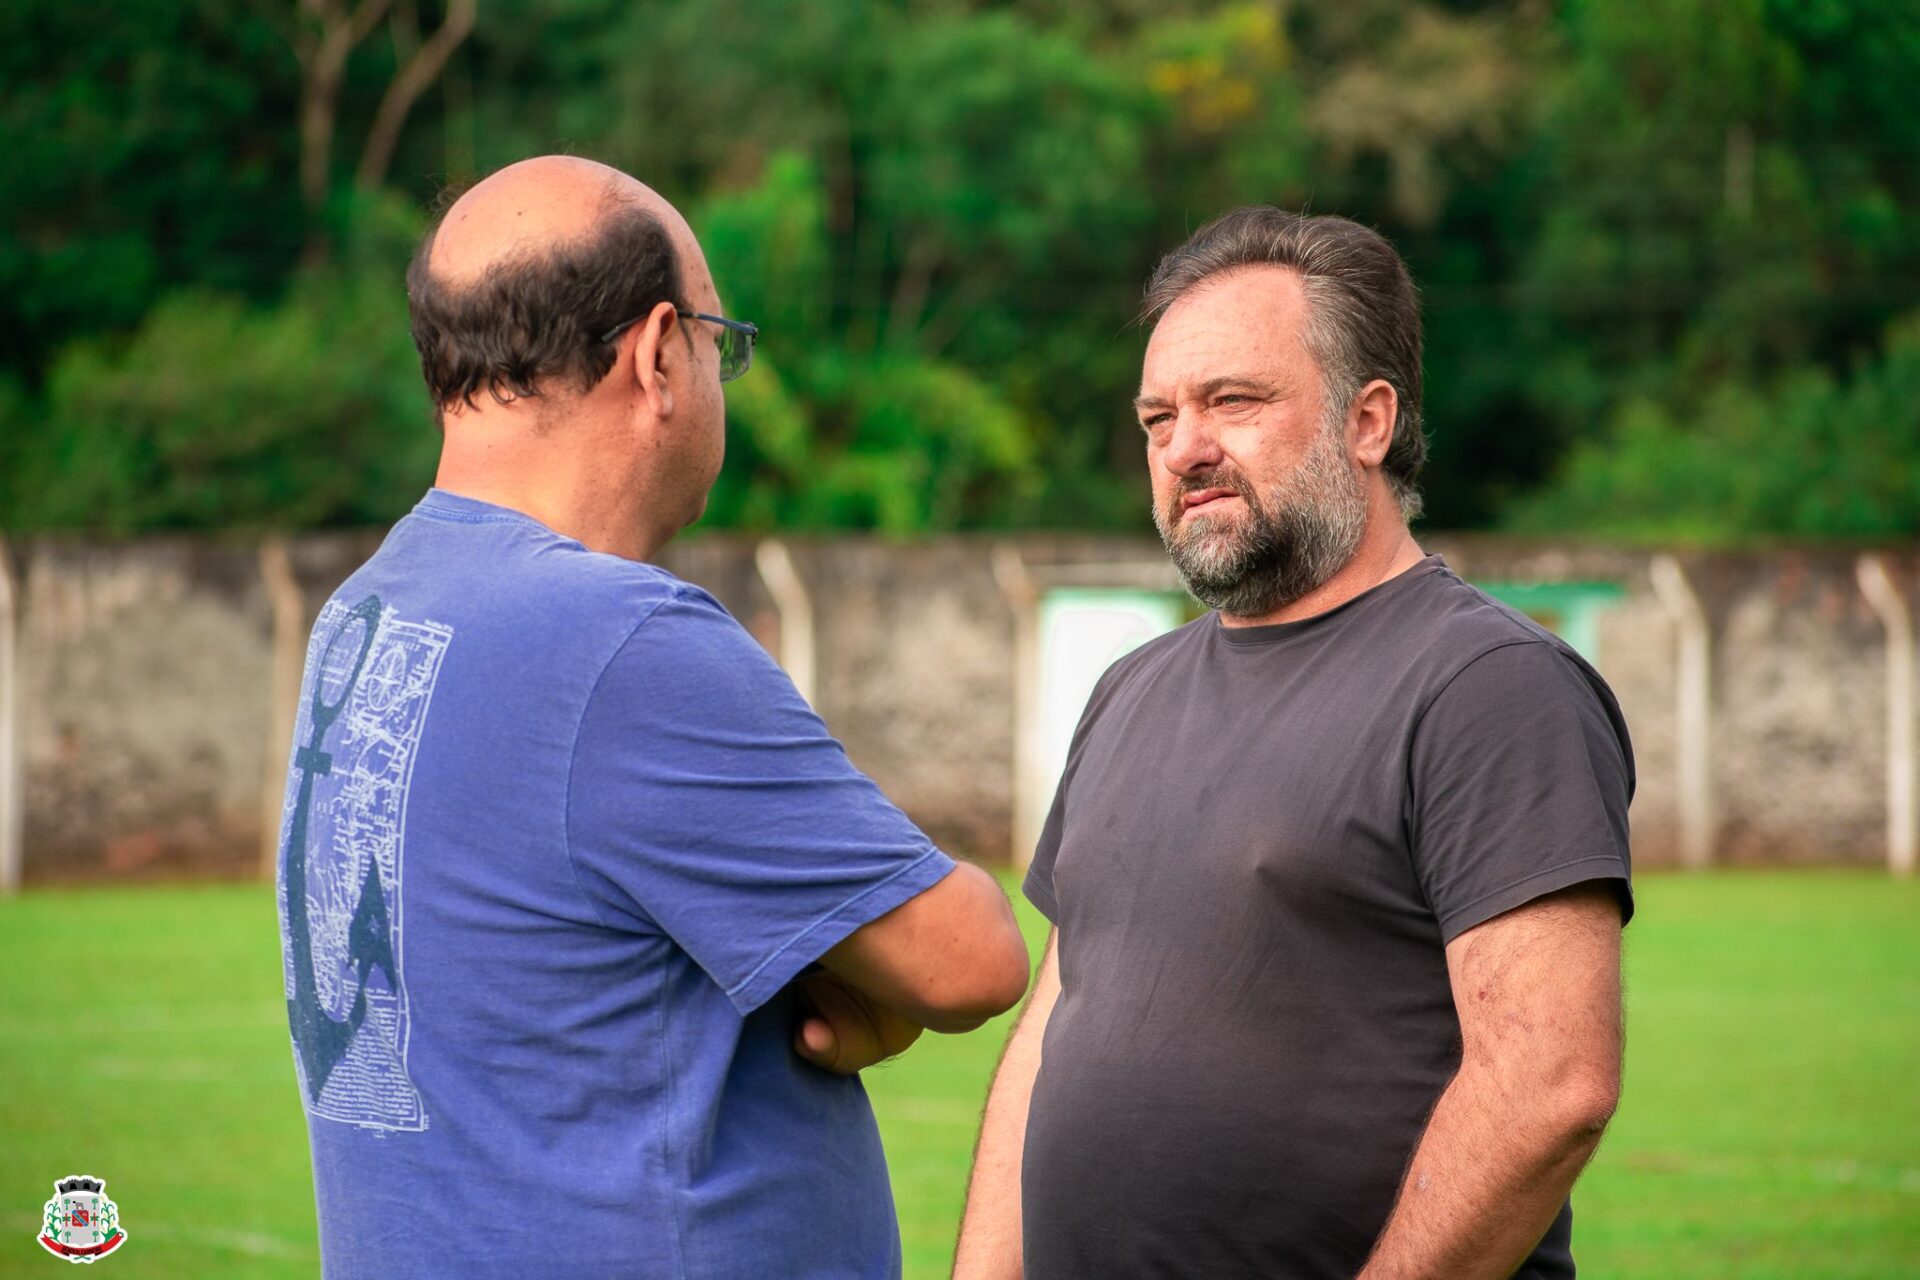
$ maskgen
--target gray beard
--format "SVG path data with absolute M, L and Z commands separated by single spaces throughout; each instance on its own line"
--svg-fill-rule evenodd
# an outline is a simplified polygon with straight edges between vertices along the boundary
M 1261 500 L 1245 477 L 1235 469 L 1221 468 L 1196 479 L 1183 481 L 1171 495 L 1167 510 L 1154 507 L 1155 524 L 1172 561 L 1194 598 L 1227 616 L 1250 618 L 1268 615 L 1318 589 L 1353 558 L 1368 520 L 1366 496 L 1358 475 L 1345 459 L 1337 423 L 1333 430 L 1323 430 L 1299 464 Z M 1179 513 L 1185 494 L 1209 487 L 1230 487 L 1244 500 L 1245 512 L 1221 517 L 1199 516 L 1181 524 Z

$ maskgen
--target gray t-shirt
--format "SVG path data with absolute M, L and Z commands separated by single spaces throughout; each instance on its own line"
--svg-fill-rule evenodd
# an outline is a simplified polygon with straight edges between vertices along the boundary
M 1059 930 L 1060 997 L 1047 1027 L 1026 1138 L 1022 1193 L 1028 1280 L 1100 1276 L 1353 1277 L 1378 1239 L 1429 1113 L 1459 1064 L 1460 1036 L 1443 947 L 1464 930 L 1544 894 L 1590 880 L 1616 881 L 1624 919 L 1631 915 L 1627 815 L 1634 777 L 1626 724 L 1600 675 L 1554 635 L 1463 582 L 1435 556 L 1332 611 L 1301 622 L 1230 630 L 1211 615 L 1129 653 L 1101 679 L 1084 713 L 1024 891 Z M 1570 1208 L 1565 1208 L 1517 1276 L 1572 1277 Z

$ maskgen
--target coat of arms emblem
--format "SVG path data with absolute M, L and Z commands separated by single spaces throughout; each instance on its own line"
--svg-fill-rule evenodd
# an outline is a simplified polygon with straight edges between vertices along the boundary
M 46 1202 L 43 1230 L 37 1240 L 49 1252 L 75 1263 L 91 1263 L 115 1250 L 126 1241 L 126 1233 L 119 1225 L 117 1206 L 104 1195 L 104 1180 L 82 1175 L 73 1175 L 56 1181 L 56 1197 Z

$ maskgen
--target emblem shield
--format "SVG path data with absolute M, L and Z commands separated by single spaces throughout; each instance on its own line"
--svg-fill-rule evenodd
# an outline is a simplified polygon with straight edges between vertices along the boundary
M 114 1251 L 126 1240 L 126 1232 L 119 1227 L 118 1207 L 104 1195 L 105 1181 L 83 1175 L 74 1175 L 56 1182 L 56 1197 L 45 1204 L 43 1229 L 37 1241 L 51 1253 L 76 1263 L 90 1263 Z

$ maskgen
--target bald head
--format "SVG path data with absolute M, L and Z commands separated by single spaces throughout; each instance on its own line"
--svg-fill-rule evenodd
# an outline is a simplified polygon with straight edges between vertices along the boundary
M 588 240 L 601 228 L 609 215 L 624 208 L 643 212 L 663 225 L 680 256 L 699 252 L 690 228 L 672 205 L 645 184 L 607 165 L 582 158 L 558 155 L 537 157 L 512 164 L 483 179 L 452 204 L 431 237 L 428 270 L 449 287 L 479 280 L 489 268 Z
M 612 367 L 614 351 L 603 335 L 665 301 L 685 309 L 691 293 L 703 301 L 713 293 L 704 258 L 684 217 L 653 190 L 617 169 L 576 157 L 546 156 L 515 163 L 487 177 L 458 198 L 424 241 L 407 275 L 414 338 L 436 408 L 472 403 L 482 390 L 499 402 L 592 388 Z

